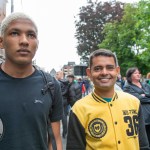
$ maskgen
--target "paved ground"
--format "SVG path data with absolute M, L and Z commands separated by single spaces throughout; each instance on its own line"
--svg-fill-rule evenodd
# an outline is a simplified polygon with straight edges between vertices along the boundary
M 62 138 L 63 146 L 63 150 L 66 150 L 66 139 Z
M 64 150 L 66 150 L 66 138 L 64 138 L 62 137 L 63 149 Z M 62 135 L 62 123 L 61 126 L 61 132 L 60 132 Z

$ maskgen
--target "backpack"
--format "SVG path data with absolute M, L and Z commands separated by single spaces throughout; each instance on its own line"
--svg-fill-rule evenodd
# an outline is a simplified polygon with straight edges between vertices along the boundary
M 54 98 L 54 93 L 55 87 L 54 83 L 53 79 L 54 80 L 52 76 L 48 73 L 45 72 L 41 70 L 38 71 L 41 73 L 41 74 L 45 83 L 45 85 L 43 89 L 42 90 L 42 94 L 46 94 L 47 91 L 49 91 L 49 95 L 51 96 L 53 102 Z M 53 150 L 57 150 L 56 142 L 53 132 L 50 119 L 48 119 L 48 133 L 50 138 L 52 142 L 52 144 Z M 52 109 L 52 107 L 50 111 L 51 113 Z

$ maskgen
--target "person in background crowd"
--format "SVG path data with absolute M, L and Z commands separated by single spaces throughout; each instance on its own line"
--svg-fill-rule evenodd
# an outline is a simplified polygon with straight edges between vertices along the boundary
M 82 88 L 82 97 L 84 97 L 86 93 L 85 81 L 83 81 Z
M 87 74 L 90 78 L 94 85 L 94 91 L 80 100 L 75 103 L 71 110 L 69 118 L 68 132 L 67 141 L 67 150 L 129 150 L 149 150 L 148 142 L 147 137 L 145 130 L 145 126 L 141 107 L 140 102 L 136 97 L 124 92 L 120 91 L 114 90 L 114 86 L 116 82 L 117 77 L 120 72 L 116 57 L 110 50 L 100 49 L 91 53 L 89 60 L 89 68 L 87 68 Z
M 69 82 L 69 95 L 68 102 L 70 105 L 72 107 L 76 101 L 82 98 L 82 91 L 80 85 L 76 82 L 74 82 L 74 78 L 75 78 L 73 74 L 71 74 L 67 76 L 67 78 Z
M 63 104 L 64 112 L 62 120 L 63 133 L 62 134 L 63 138 L 65 138 L 67 134 L 67 122 L 68 108 L 68 99 L 67 101 L 68 97 L 68 94 L 69 84 L 68 80 L 66 80 L 65 81 L 64 76 L 62 71 L 58 71 L 56 74 L 56 78 L 59 82 L 61 87 L 61 90 L 63 98 Z
M 84 79 L 79 78 L 78 81 L 78 83 L 82 92 L 82 97 L 84 97 L 86 92 L 85 82 Z
M 117 77 L 116 84 L 122 88 L 122 79 L 120 73 Z
M 90 88 L 91 84 L 90 86 L 90 80 L 87 78 L 84 79 L 84 80 L 86 91 L 85 90 L 85 95 L 88 95 L 90 92 Z
M 80 85 L 81 92 L 82 91 L 82 87 L 83 81 L 80 77 L 78 80 L 78 84 Z
M 59 82 L 61 87 L 61 90 L 63 98 L 63 102 L 64 112 L 62 121 L 63 133 L 62 134 L 63 138 L 65 138 L 67 134 L 67 122 L 68 108 L 68 104 L 67 100 L 68 98 L 68 94 L 69 82 L 68 81 L 64 79 L 64 76 L 62 71 L 58 71 L 56 74 L 56 78 Z
M 53 139 L 49 136 L 48 131 L 50 124 L 48 124 L 49 120 L 50 120 L 55 139 L 56 140 L 57 150 L 62 150 L 62 142 L 60 134 L 60 121 L 62 118 L 63 110 L 62 103 L 62 99 L 60 87 L 58 82 L 53 78 L 53 82 L 55 87 L 54 97 L 55 101 L 50 95 L 48 91 L 45 93 L 42 92 L 45 84 L 41 71 L 36 69 L 32 64 L 32 60 L 35 55 L 38 48 L 39 41 L 38 38 L 38 30 L 36 25 L 34 21 L 27 15 L 23 13 L 15 12 L 6 17 L 2 22 L 0 28 L 0 48 L 3 48 L 5 51 L 5 60 L 0 66 L 0 131 L 0 150 L 51 150 L 52 146 L 51 144 Z
M 78 80 L 75 76 L 74 81 L 76 83 L 78 83 Z
M 150 71 L 148 74 L 147 72 L 146 81 L 150 86 Z
M 122 77 L 122 89 L 124 89 L 124 86 L 126 82 L 126 77 Z
M 141 76 L 141 74 L 138 68 L 136 67 L 131 67 L 133 68 L 129 68 L 126 73 L 127 84 L 124 87 L 124 91 L 129 93 L 137 97 L 140 101 L 143 109 L 143 113 L 145 121 L 146 126 L 146 130 L 149 142 L 150 144 L 150 85 L 149 85 L 145 82 L 140 82 Z
M 121 89 L 123 89 L 124 83 L 124 81 L 120 73 L 117 77 L 116 83 L 119 87 L 120 86 Z

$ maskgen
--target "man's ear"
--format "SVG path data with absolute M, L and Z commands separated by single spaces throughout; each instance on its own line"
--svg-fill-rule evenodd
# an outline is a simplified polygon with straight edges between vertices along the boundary
M 119 65 L 116 69 L 118 76 L 120 73 L 120 68 Z
M 3 49 L 3 39 L 4 38 L 0 37 L 0 48 Z
M 91 71 L 89 67 L 86 69 L 86 73 L 87 75 L 91 80 Z
M 39 40 L 37 40 L 37 50 L 39 46 Z

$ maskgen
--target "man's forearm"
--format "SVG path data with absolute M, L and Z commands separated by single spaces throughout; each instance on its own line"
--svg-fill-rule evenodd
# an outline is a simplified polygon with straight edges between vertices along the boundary
M 60 133 L 60 121 L 56 122 L 51 123 L 53 132 L 55 138 L 57 149 L 58 150 L 63 150 L 62 141 L 62 139 Z M 49 143 L 49 150 L 55 150 L 53 149 L 52 148 L 52 143 L 50 138 Z
M 56 142 L 57 150 L 63 150 L 62 142 L 61 135 L 59 138 L 58 136 L 56 140 L 55 138 Z M 53 150 L 51 140 L 49 143 L 49 150 Z

